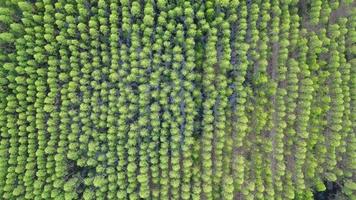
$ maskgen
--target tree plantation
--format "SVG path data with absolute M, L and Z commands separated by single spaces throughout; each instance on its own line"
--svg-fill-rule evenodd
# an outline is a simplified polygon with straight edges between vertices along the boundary
M 313 200 L 332 185 L 338 188 L 328 199 L 356 200 L 356 3 L 352 0 L 0 0 L 0 200 L 74 200 L 139 199 L 166 200 Z

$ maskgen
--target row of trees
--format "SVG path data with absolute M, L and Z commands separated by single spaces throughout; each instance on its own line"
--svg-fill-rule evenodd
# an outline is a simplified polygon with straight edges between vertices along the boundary
M 13 0 L 0 2 L 0 195 L 2 199 L 231 199 L 313 199 L 314 190 L 321 191 L 326 189 L 324 182 L 336 182 L 342 186 L 340 194 L 351 199 L 355 197 L 355 107 L 355 84 L 356 77 L 354 52 L 355 34 L 355 12 L 349 1 L 311 1 L 307 3 L 298 0 L 246 1 L 191 1 L 87 0 L 71 1 L 59 0 L 54 3 L 50 0 L 32 1 Z M 334 13 L 348 6 L 343 17 L 339 17 Z

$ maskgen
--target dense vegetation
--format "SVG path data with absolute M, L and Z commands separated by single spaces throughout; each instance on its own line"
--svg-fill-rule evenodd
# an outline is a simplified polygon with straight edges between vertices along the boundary
M 0 7 L 0 199 L 56 199 L 60 200 L 79 199 L 217 199 L 250 199 L 304 200 L 313 199 L 317 191 L 325 191 L 327 181 L 341 188 L 335 199 L 356 199 L 356 45 L 356 6 L 352 0 L 101 0 L 2 0 Z

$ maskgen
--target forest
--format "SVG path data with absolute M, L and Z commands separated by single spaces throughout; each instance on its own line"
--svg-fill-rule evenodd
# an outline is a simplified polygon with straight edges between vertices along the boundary
M 124 199 L 181 200 L 356 200 L 356 2 L 352 0 L 0 0 L 0 200 L 99 200 Z

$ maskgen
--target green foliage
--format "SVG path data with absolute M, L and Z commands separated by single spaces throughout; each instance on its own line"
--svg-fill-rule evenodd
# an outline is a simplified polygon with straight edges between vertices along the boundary
M 10 43 L 14 41 L 14 35 L 12 33 L 4 32 L 2 33 L 0 33 L 0 43 Z
M 36 1 L 13 0 L 0 2 L 0 199 L 230 199 L 312 199 L 315 192 L 325 191 L 328 182 L 338 183 L 342 189 L 337 195 L 353 200 L 355 193 L 355 126 L 356 122 L 355 13 L 351 1 L 281 1 L 277 0 L 265 1 L 214 0 L 198 1 L 148 1 L 128 0 L 112 1 L 98 0 L 58 1 L 54 3 L 50 0 Z

